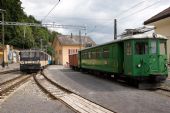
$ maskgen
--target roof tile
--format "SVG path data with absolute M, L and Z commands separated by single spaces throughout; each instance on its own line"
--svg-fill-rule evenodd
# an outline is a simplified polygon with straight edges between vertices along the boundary
M 58 38 L 59 42 L 63 45 L 80 45 L 80 37 L 76 35 L 59 35 Z M 88 44 L 92 44 L 94 47 L 96 44 L 90 37 L 86 36 L 81 36 L 81 43 L 84 45 Z

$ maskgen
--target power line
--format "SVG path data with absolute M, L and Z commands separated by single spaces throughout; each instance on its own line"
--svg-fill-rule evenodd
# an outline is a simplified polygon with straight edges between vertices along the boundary
M 133 13 L 131 13 L 131 14 L 126 16 L 119 19 L 119 21 L 124 19 L 128 17 L 139 13 L 139 12 L 143 12 L 142 11 L 151 7 L 159 3 L 161 0 L 159 0 L 150 5 L 146 7 L 144 7 L 144 8 L 137 11 Z
M 138 6 L 147 1 L 149 0 L 144 0 L 140 2 L 139 2 L 136 4 L 125 10 L 121 12 L 120 13 L 122 14 L 117 14 L 114 18 L 115 18 L 122 15 L 123 14 L 128 12 L 130 10 Z M 74 18 L 76 19 L 89 20 L 94 20 L 107 21 L 112 21 L 112 18 L 105 18 L 107 19 L 101 18 L 96 19 L 98 18 Z M 46 16 L 36 16 L 38 17 L 42 17 L 46 18 Z M 48 17 L 50 18 L 54 18 L 54 19 L 57 17 Z M 68 19 L 70 18 L 66 18 L 64 19 Z M 73 19 L 72 17 L 71 19 Z M 55 5 L 55 7 L 56 7 L 56 6 Z M 48 13 L 48 15 L 49 15 L 49 14 Z M 44 20 L 44 19 L 43 18 L 43 20 Z
M 147 0 L 139 2 L 138 3 L 123 11 L 122 11 L 113 18 L 116 18 L 128 12 L 132 9 L 133 9 L 138 6 L 147 1 Z
M 93 29 L 92 29 L 85 34 L 88 34 L 94 32 L 94 30 L 98 27 L 95 25 Z
M 86 26 L 76 25 L 60 25 L 52 23 L 36 24 L 38 23 L 29 23 L 15 22 L 4 22 L 0 21 L 0 25 L 13 26 L 30 26 L 34 27 L 32 26 L 39 27 L 43 27 L 56 28 L 71 29 L 73 29 L 86 30 Z
M 58 1 L 54 6 L 48 13 L 41 21 L 44 21 L 47 17 L 55 8 L 59 3 L 61 1 L 59 0 Z

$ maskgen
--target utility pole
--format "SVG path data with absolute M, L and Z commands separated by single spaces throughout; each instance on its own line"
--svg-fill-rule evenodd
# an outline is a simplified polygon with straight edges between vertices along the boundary
M 26 34 L 26 26 L 24 26 L 24 36 L 22 40 L 23 42 L 23 50 L 24 48 L 24 42 Z
M 81 30 L 79 30 L 79 37 L 80 49 L 81 50 L 82 43 L 81 36 Z
M 41 52 L 42 50 L 42 39 L 40 39 L 41 47 Z
M 2 66 L 4 69 L 5 65 L 4 54 L 5 45 L 5 41 L 4 30 L 4 14 L 5 10 L 1 9 L 0 10 L 0 11 L 2 15 L 2 24 L 3 22 L 2 27 L 2 36 L 3 50 L 3 57 Z
M 47 45 L 45 45 L 45 51 L 47 55 Z M 49 57 L 45 55 L 45 61 L 49 61 L 48 60 L 47 58 Z
M 114 19 L 114 40 L 118 39 L 117 38 L 117 21 L 118 20 Z

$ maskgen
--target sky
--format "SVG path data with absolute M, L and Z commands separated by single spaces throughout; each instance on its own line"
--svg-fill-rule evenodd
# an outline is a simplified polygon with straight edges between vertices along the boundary
M 132 28 L 142 27 L 143 26 L 143 22 L 150 18 L 156 14 L 169 7 L 170 7 L 170 0 L 60 0 L 59 4 L 52 11 L 47 17 L 47 15 L 53 7 L 57 4 L 58 0 L 21 0 L 22 2 L 22 6 L 24 10 L 27 15 L 32 15 L 37 19 L 41 21 L 41 19 L 43 23 L 51 23 L 55 22 L 55 24 L 62 25 L 77 25 L 86 26 L 87 30 L 83 30 L 81 31 L 81 35 L 85 35 L 89 36 L 98 44 L 104 43 L 107 42 L 112 41 L 114 40 L 113 35 L 113 31 L 114 19 L 116 18 L 117 20 L 118 34 L 121 34 L 125 29 Z M 51 30 L 54 30 L 59 32 L 65 35 L 70 35 L 72 32 L 74 36 L 79 34 L 79 30 L 75 29 L 67 29 L 51 28 Z

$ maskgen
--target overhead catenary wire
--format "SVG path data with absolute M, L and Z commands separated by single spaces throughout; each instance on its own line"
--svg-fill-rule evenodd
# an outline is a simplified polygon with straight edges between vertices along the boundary
M 119 14 L 118 14 L 112 18 L 76 18 L 74 19 L 88 20 L 94 20 L 103 21 L 107 21 L 112 22 L 113 18 L 116 18 L 121 16 L 125 14 L 131 10 L 139 6 L 145 2 L 149 0 L 143 0 L 139 2 L 127 9 L 123 11 L 119 12 Z M 44 17 L 42 20 L 42 21 L 46 19 L 47 17 L 48 16 L 48 18 L 53 18 L 54 19 L 57 17 L 51 17 L 47 15 L 49 15 L 50 14 L 52 10 L 57 6 L 55 5 L 52 9 L 51 11 L 50 9 L 50 12 L 45 16 L 36 16 L 39 17 Z M 71 19 L 69 18 L 63 18 L 66 19 Z M 73 17 L 70 18 L 73 19 Z
M 118 21 L 122 20 L 125 18 L 129 17 L 129 16 L 134 15 L 150 7 L 151 7 L 159 2 L 160 2 L 160 0 L 155 3 L 155 1 L 152 5 L 151 3 L 151 6 L 144 7 L 144 8 L 139 10 L 135 12 L 130 14 L 130 13 L 131 10 L 134 9 L 138 8 L 139 6 L 147 1 L 150 2 L 149 0 L 143 0 L 133 5 L 129 8 L 125 10 L 120 12 L 120 13 L 115 16 L 116 17 L 120 17 L 124 15 L 125 14 L 129 14 L 128 16 L 124 16 L 125 17 L 120 18 L 120 20 L 118 18 Z M 110 18 L 111 19 L 107 18 L 109 19 L 103 18 L 105 19 L 99 18 L 80 18 L 78 19 L 90 20 L 94 19 L 95 21 L 96 19 L 102 21 L 107 21 L 108 22 L 109 20 L 109 25 L 111 21 L 112 23 L 113 17 L 112 19 Z M 59 3 L 60 1 L 60 0 L 56 3 L 58 4 L 55 4 L 55 5 L 50 11 L 42 20 L 43 22 L 47 17 L 52 18 L 54 17 L 49 17 L 49 15 Z M 93 29 L 89 32 L 87 33 L 94 32 L 96 29 L 96 24 L 94 27 L 94 29 Z
M 59 3 L 61 1 L 59 0 L 58 1 L 54 6 L 53 8 L 52 6 L 52 8 L 47 14 L 41 21 L 41 22 L 45 20 L 48 16 L 55 8 Z
M 118 14 L 114 17 L 115 18 L 122 15 L 122 14 L 126 13 L 132 9 L 138 6 L 147 1 L 149 0 L 144 0 L 140 2 L 138 2 L 138 3 L 123 11 Z M 111 23 L 112 19 L 112 18 L 106 18 L 108 19 L 104 18 L 106 19 L 102 18 L 97 18 L 99 19 L 95 18 L 78 18 L 76 19 L 89 20 L 95 20 L 106 21 L 110 21 Z M 43 19 L 41 20 L 45 20 L 45 19 L 49 14 L 45 15 L 47 16 L 36 16 L 39 17 L 44 17 L 44 19 Z M 57 6 L 55 5 L 53 9 L 52 7 L 52 10 Z M 48 17 L 51 18 L 57 18 L 55 17 Z M 70 19 L 71 18 L 66 18 L 66 19 Z M 51 12 L 52 11 L 48 12 L 51 13 Z M 71 16 L 72 20 L 73 18 Z M 59 2 L 58 1 L 58 3 L 59 3 Z M 57 3 L 57 5 L 58 5 L 58 4 Z
M 113 17 L 116 18 L 128 12 L 132 9 L 136 8 L 136 7 L 141 5 L 142 4 L 148 0 L 144 0 L 142 1 L 141 1 L 127 9 L 120 12 L 118 12 L 120 13 Z
M 127 18 L 128 17 L 133 15 L 138 14 L 138 13 L 143 11 L 159 3 L 161 0 L 159 0 L 155 2 L 148 6 L 134 12 L 130 14 L 119 19 L 119 21 L 120 21 Z

